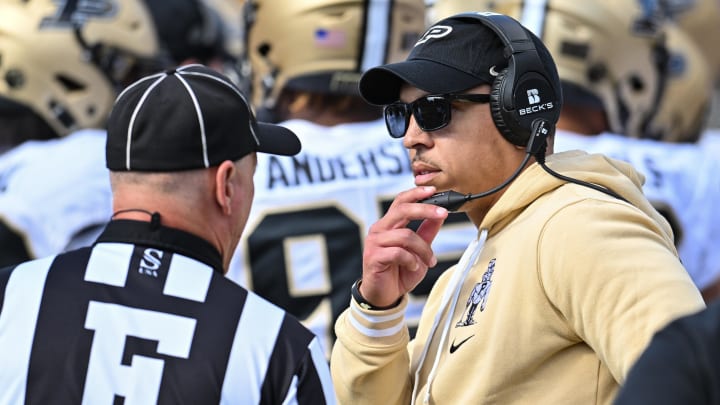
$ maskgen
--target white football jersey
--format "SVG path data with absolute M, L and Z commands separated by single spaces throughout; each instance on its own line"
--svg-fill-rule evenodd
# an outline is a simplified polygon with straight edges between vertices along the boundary
M 720 199 L 720 161 L 710 148 L 699 144 L 682 144 L 630 138 L 615 134 L 605 133 L 595 136 L 585 136 L 557 129 L 555 140 L 555 152 L 574 149 L 586 150 L 591 153 L 601 153 L 630 163 L 645 176 L 643 191 L 659 212 L 667 218 L 673 228 L 680 258 L 697 286 L 702 289 L 720 277 L 720 211 L 715 207 Z
M 112 199 L 109 183 L 109 175 L 105 165 L 105 131 L 93 129 L 79 131 L 59 139 L 26 142 L 0 155 L 0 215 L 7 225 L 22 234 L 32 257 L 36 258 L 56 254 L 80 245 L 89 245 L 108 221 L 112 213 Z
M 400 140 L 389 137 L 383 120 L 364 123 L 351 123 L 328 127 L 301 120 L 292 120 L 280 124 L 292 129 L 301 138 L 302 152 L 293 157 L 258 154 L 258 164 L 255 176 L 255 200 L 245 231 L 233 258 L 228 276 L 264 297 L 290 311 L 322 339 L 328 355 L 334 340 L 333 328 L 336 317 L 349 305 L 351 284 L 361 276 L 363 242 L 369 227 L 381 217 L 397 194 L 414 186 L 408 155 Z M 464 214 L 452 214 L 432 244 L 439 263 L 411 295 L 411 304 L 406 312 L 411 327 L 416 324 L 429 289 L 442 271 L 456 262 L 477 231 Z

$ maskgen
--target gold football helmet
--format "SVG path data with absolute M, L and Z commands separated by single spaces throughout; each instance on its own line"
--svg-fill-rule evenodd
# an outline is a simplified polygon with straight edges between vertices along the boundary
M 285 88 L 323 93 L 344 94 L 359 94 L 357 89 L 360 76 L 367 69 L 381 64 L 403 60 L 424 31 L 425 0 L 304 0 L 247 0 L 244 14 L 246 25 L 245 33 L 247 42 L 245 59 L 249 60 L 249 69 L 252 76 L 252 99 L 256 108 L 273 108 L 281 91 Z
M 720 37 L 720 1 L 716 0 L 684 0 L 689 6 L 679 10 L 671 16 L 678 24 L 681 28 L 687 32 L 692 39 L 698 46 L 710 65 L 712 70 L 713 79 L 716 83 L 720 78 L 720 47 L 716 42 Z
M 0 6 L 0 96 L 29 108 L 46 121 L 59 137 L 81 128 L 103 127 L 118 89 L 125 85 L 129 75 L 140 66 L 155 65 L 154 58 L 158 51 L 153 22 L 141 0 L 108 0 L 92 2 L 60 2 L 49 0 L 16 1 L 2 0 Z
M 713 83 L 713 76 L 709 65 L 702 52 L 693 40 L 684 31 L 674 24 L 669 24 L 666 28 L 669 51 L 670 55 L 665 93 L 661 101 L 657 112 L 650 124 L 648 137 L 669 142 L 697 142 L 707 122 L 710 104 L 712 99 Z
M 567 105 L 582 103 L 604 107 L 610 131 L 633 137 L 645 137 L 649 123 L 656 111 L 664 90 L 668 57 L 664 39 L 664 27 L 661 10 L 649 7 L 651 2 L 620 0 L 551 0 L 531 2 L 518 0 L 438 0 L 428 13 L 436 20 L 461 12 L 474 11 L 492 11 L 512 16 L 541 38 L 554 57 L 563 86 L 564 98 Z

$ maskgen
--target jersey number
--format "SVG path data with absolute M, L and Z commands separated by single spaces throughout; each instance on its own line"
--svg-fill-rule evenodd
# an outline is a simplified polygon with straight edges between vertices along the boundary
M 159 393 L 164 365 L 164 360 L 134 354 L 129 365 L 121 365 L 127 336 L 133 336 L 158 342 L 156 347 L 159 354 L 188 359 L 196 323 L 195 319 L 153 311 L 131 308 L 119 305 L 90 301 L 85 323 L 85 328 L 93 330 L 94 334 L 83 395 L 83 404 L 112 404 L 117 396 L 124 397 L 124 404 L 156 404 Z
M 252 289 L 258 294 L 285 309 L 299 319 L 322 339 L 327 355 L 335 338 L 333 328 L 336 319 L 349 304 L 351 284 L 362 274 L 362 253 L 364 229 L 361 220 L 339 206 L 330 205 L 316 208 L 266 214 L 249 235 L 245 249 L 249 264 Z M 439 263 L 417 287 L 411 295 L 411 305 L 422 307 L 425 299 L 435 281 L 443 271 L 458 260 L 461 255 L 461 251 L 439 257 Z M 464 214 L 452 215 L 444 226 L 470 223 Z M 414 314 L 419 314 L 419 310 L 408 309 L 408 321 L 412 334 L 418 320 Z M 392 201 L 380 201 L 379 208 L 384 213 Z M 410 223 L 409 227 L 414 228 L 418 225 Z

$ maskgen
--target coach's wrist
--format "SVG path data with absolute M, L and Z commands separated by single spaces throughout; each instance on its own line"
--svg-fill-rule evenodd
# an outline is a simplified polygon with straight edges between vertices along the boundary
M 398 298 L 395 302 L 389 305 L 382 306 L 374 305 L 367 300 L 360 292 L 360 286 L 362 282 L 362 278 L 356 280 L 353 284 L 351 288 L 351 293 L 353 298 L 360 307 L 367 310 L 387 310 L 392 309 L 398 306 L 402 301 L 402 297 Z

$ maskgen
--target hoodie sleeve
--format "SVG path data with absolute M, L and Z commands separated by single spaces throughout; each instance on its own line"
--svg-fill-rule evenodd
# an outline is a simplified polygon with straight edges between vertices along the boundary
M 386 404 L 409 404 L 412 391 L 409 368 L 410 361 L 408 352 L 409 332 L 405 323 L 404 314 L 408 299 L 406 295 L 398 307 L 387 310 L 364 310 L 355 300 L 351 301 L 350 307 L 343 312 L 336 322 L 335 328 L 337 339 L 332 351 L 331 364 L 331 371 L 339 404 L 367 405 Z
M 569 328 L 595 351 L 602 362 L 607 365 L 616 380 L 622 385 L 630 368 L 657 331 L 676 318 L 702 309 L 705 305 L 699 292 L 679 260 L 674 247 L 664 235 L 662 226 L 649 216 L 633 206 L 618 200 L 587 198 L 568 205 L 556 212 L 546 224 L 538 246 L 539 277 L 549 299 L 567 321 Z

